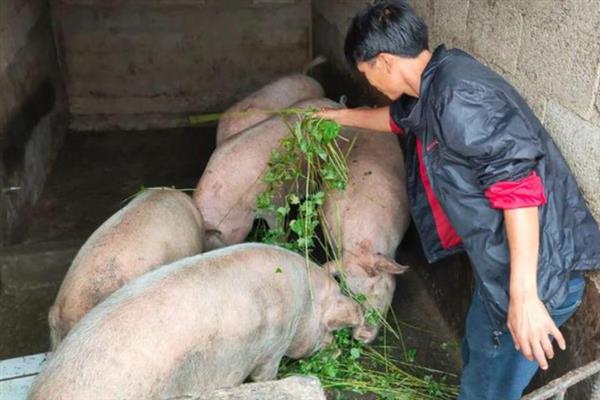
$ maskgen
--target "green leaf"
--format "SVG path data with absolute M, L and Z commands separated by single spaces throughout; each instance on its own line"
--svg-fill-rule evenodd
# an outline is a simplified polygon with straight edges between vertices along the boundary
M 290 204 L 295 205 L 296 205 L 300 204 L 300 200 L 299 196 L 295 194 L 291 194 L 290 196 L 289 194 L 289 200 Z
M 275 273 L 282 273 L 283 271 L 281 267 L 277 267 L 275 271 Z
M 354 300 L 358 303 L 362 305 L 362 304 L 366 302 L 367 298 L 365 297 L 367 296 L 361 293 L 354 297 Z
M 416 353 L 417 353 L 416 349 L 412 348 L 414 349 L 408 349 L 406 355 L 407 361 L 410 363 L 414 363 L 416 358 Z

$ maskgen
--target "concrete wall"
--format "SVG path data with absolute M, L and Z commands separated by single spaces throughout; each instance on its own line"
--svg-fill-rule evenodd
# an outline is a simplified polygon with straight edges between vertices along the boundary
M 222 111 L 235 100 L 280 75 L 300 71 L 310 59 L 310 0 L 129 0 L 115 1 L 93 0 L 57 0 L 53 3 L 62 58 L 74 129 L 140 129 L 186 125 L 189 113 Z
M 532 0 L 410 0 L 412 5 L 430 27 L 430 44 L 432 48 L 441 43 L 466 50 L 499 72 L 519 90 L 546 126 L 566 158 L 596 219 L 600 220 L 600 5 L 597 0 Z M 329 85 L 329 92 L 335 95 L 345 92 L 353 96 L 351 103 L 360 104 L 385 103 L 381 99 L 373 96 L 360 78 L 349 73 L 343 58 L 343 40 L 351 17 L 365 4 L 366 0 L 313 0 L 314 54 L 325 54 L 332 62 L 320 72 L 324 78 L 338 77 L 335 84 Z M 600 356 L 600 283 L 598 275 L 589 278 L 585 300 L 577 316 L 565 328 L 571 349 L 558 360 L 551 371 L 541 378 L 544 382 L 567 370 Z M 455 277 L 458 260 L 453 259 L 439 265 L 424 268 L 421 272 L 431 283 L 442 308 L 453 307 L 447 299 L 469 294 L 466 283 L 457 283 Z M 448 310 L 452 326 L 458 326 L 464 310 L 463 306 Z M 585 394 L 572 394 L 573 398 L 592 398 L 589 391 Z M 444 271 L 444 266 L 452 266 L 451 270 Z M 464 267 L 459 271 L 464 277 Z
M 28 211 L 41 192 L 50 166 L 64 134 L 64 96 L 59 75 L 48 4 L 43 0 L 1 0 L 0 5 L 0 186 L 0 245 L 17 240 Z

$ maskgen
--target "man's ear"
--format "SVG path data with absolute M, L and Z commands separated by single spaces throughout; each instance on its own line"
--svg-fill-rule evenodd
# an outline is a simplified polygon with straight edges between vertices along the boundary
M 383 68 L 384 69 L 386 73 L 391 74 L 392 72 L 392 64 L 393 60 L 391 55 L 386 53 L 379 53 L 377 57 L 380 63 L 382 69 Z

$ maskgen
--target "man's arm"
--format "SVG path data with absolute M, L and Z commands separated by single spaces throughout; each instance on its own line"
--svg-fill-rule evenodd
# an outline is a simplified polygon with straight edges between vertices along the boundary
M 527 359 L 531 361 L 536 360 L 542 369 L 548 369 L 548 364 L 546 358 L 552 359 L 554 355 L 553 348 L 548 335 L 552 335 L 557 341 L 563 351 L 566 347 L 564 338 L 552 319 L 544 305 L 538 297 L 537 288 L 537 272 L 540 228 L 538 217 L 538 207 L 504 209 L 505 225 L 510 251 L 510 298 L 508 314 L 508 326 L 514 341 L 517 350 L 521 351 Z
M 391 132 L 390 121 L 390 111 L 389 107 L 382 107 L 380 108 L 367 108 L 345 109 L 329 109 L 318 112 L 317 115 L 323 118 L 331 119 L 342 125 L 367 129 L 384 132 Z

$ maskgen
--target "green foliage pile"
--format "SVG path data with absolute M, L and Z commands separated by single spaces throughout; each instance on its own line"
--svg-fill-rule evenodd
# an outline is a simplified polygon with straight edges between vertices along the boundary
M 387 345 L 385 339 L 382 345 L 367 345 L 352 338 L 351 329 L 347 328 L 337 332 L 332 343 L 309 358 L 298 360 L 287 360 L 280 366 L 280 377 L 302 374 L 318 377 L 325 389 L 336 394 L 337 398 L 342 399 L 352 393 L 363 395 L 375 395 L 377 399 L 393 400 L 424 400 L 433 399 L 446 400 L 455 399 L 458 394 L 457 387 L 446 383 L 446 373 L 414 365 L 414 351 L 403 352 Z M 403 354 L 403 358 L 395 358 L 392 354 L 399 352 Z

